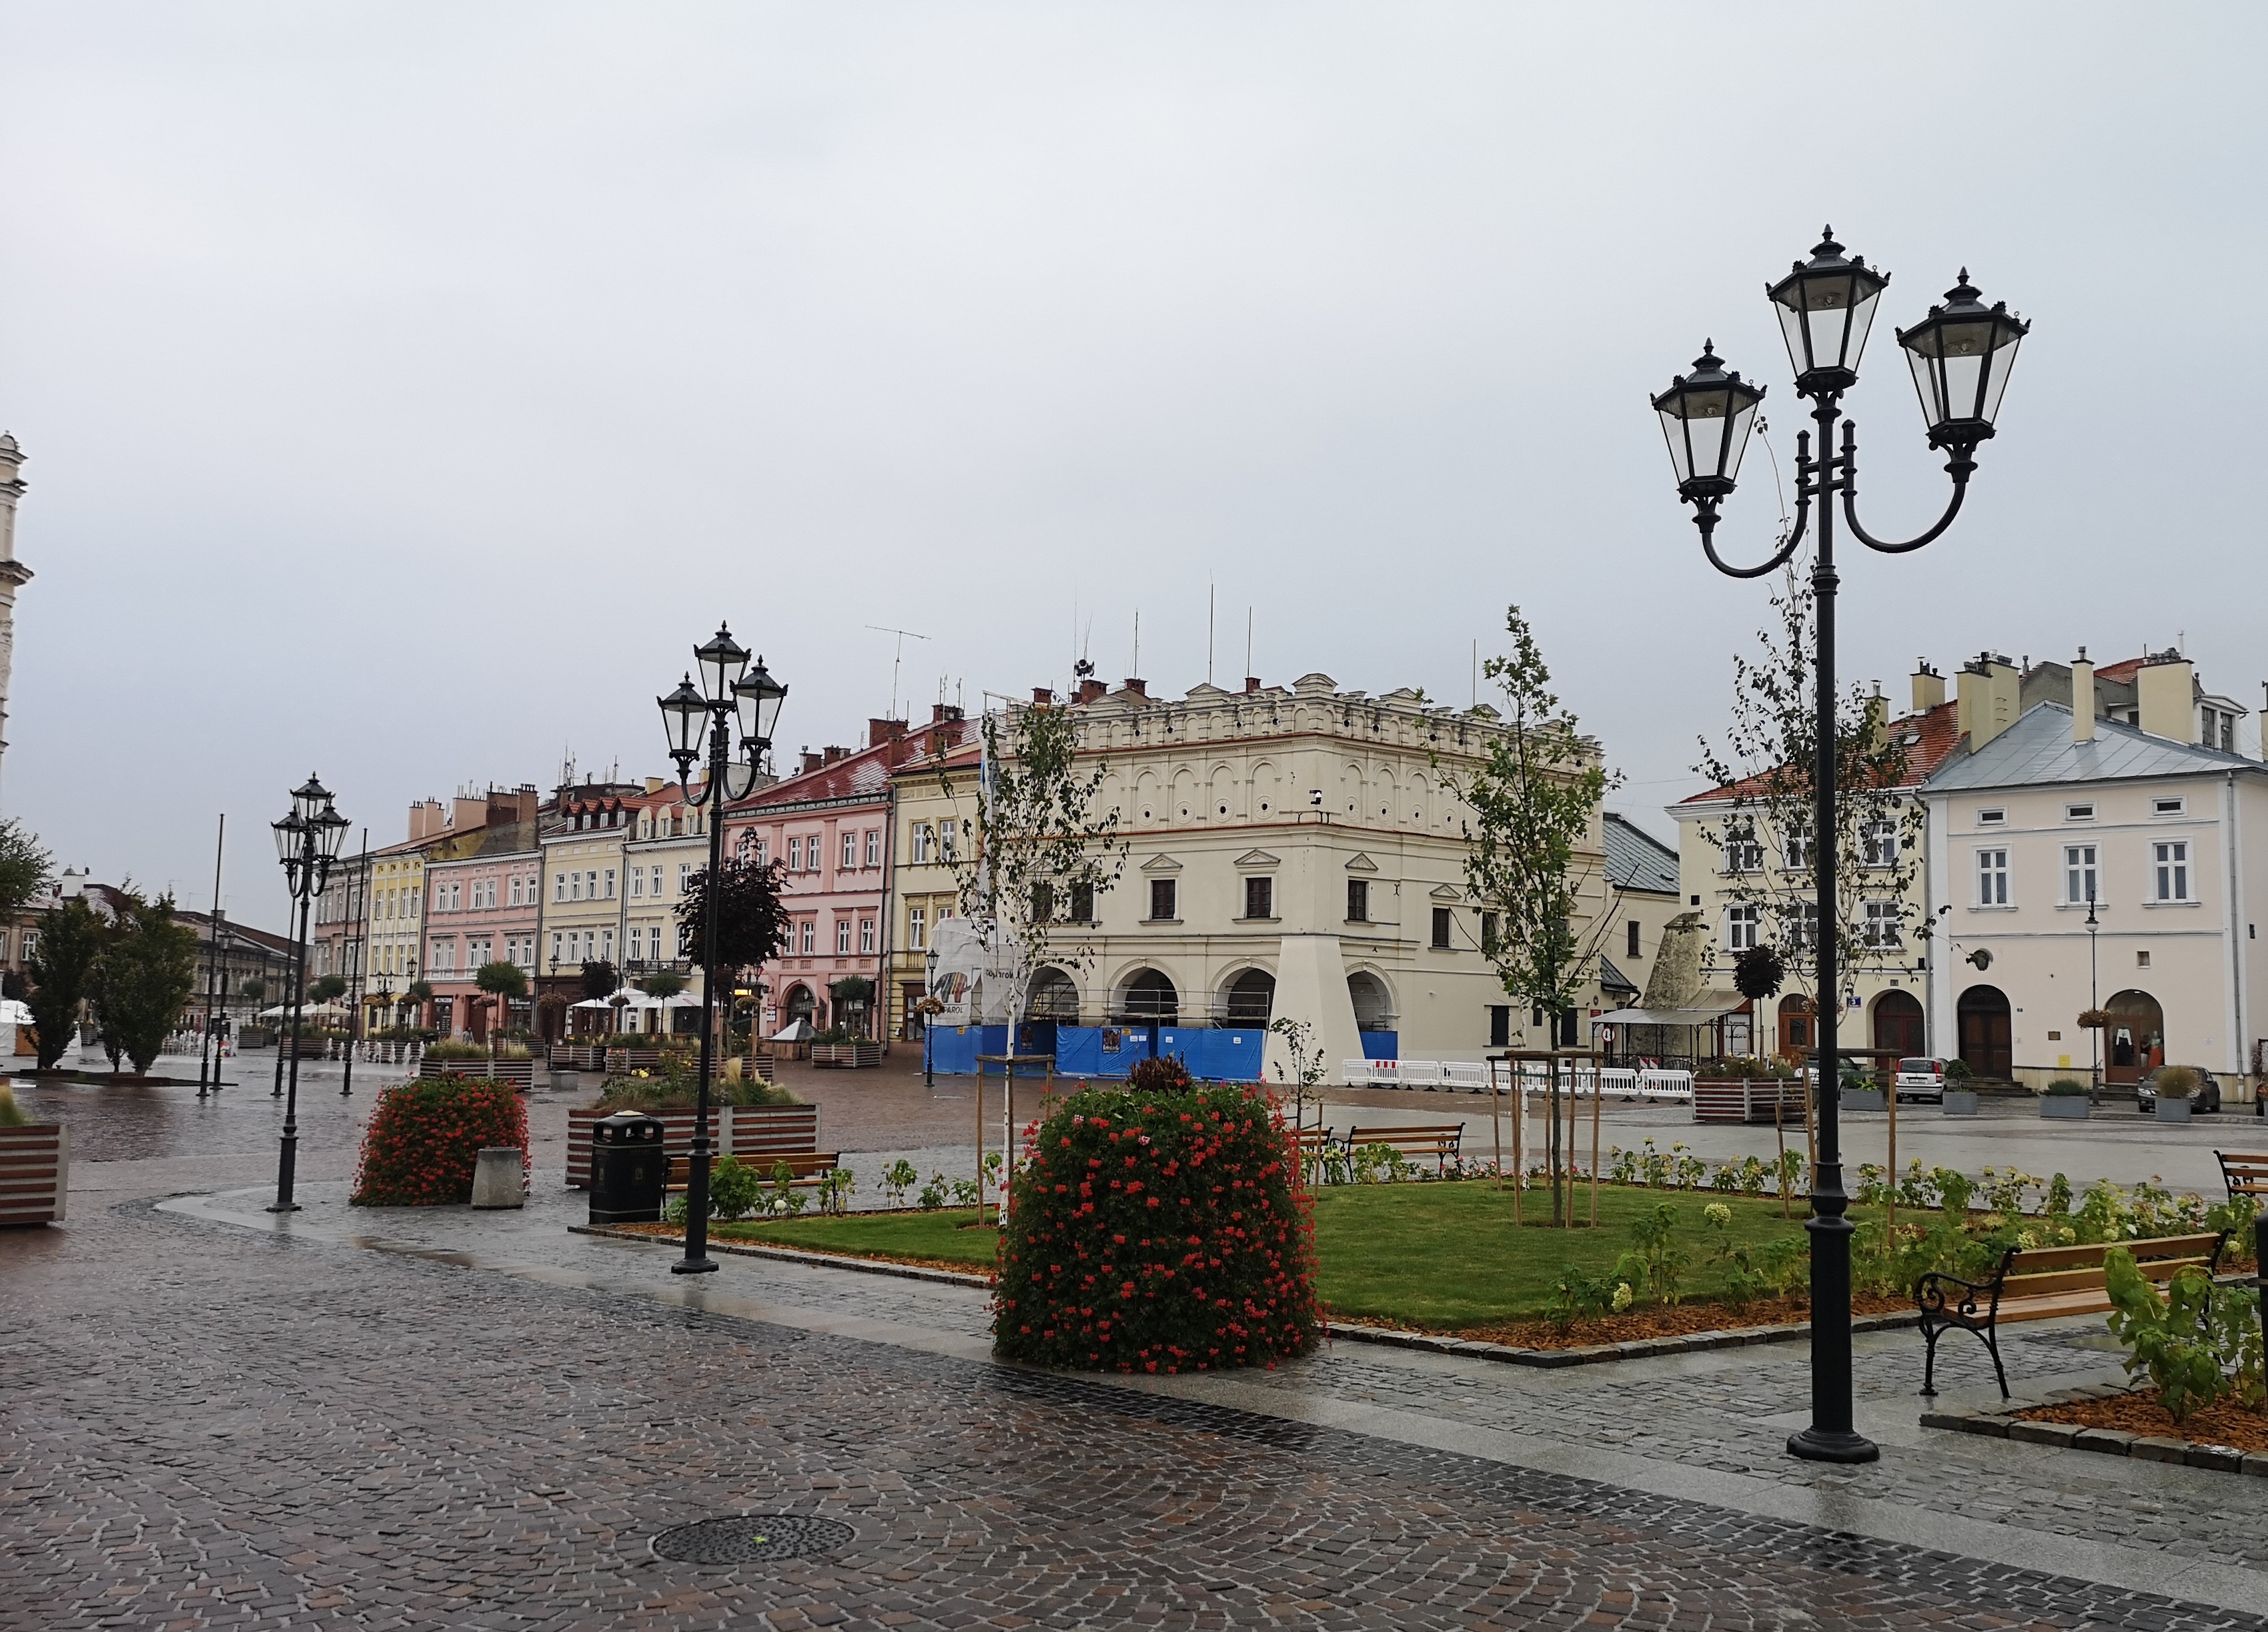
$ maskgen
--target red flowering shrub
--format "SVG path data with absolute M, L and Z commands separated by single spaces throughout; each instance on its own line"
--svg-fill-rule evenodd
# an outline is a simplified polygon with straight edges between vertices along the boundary
M 367 1206 L 426 1206 L 468 1202 L 470 1198 L 478 1151 L 483 1147 L 518 1146 L 525 1157 L 529 1143 L 526 1107 L 513 1086 L 489 1079 L 416 1079 L 383 1091 L 366 1130 L 351 1204 Z
M 1035 1133 L 1031 1156 L 1013 1178 L 1008 1226 L 1001 1238 L 994 1328 L 996 1352 L 1007 1358 L 1072 1369 L 1170 1372 L 1266 1364 L 1308 1351 L 1320 1336 L 1311 1213 L 1289 1134 L 1262 1092 L 1224 1083 L 1173 1094 L 1088 1089 L 1064 1098 Z

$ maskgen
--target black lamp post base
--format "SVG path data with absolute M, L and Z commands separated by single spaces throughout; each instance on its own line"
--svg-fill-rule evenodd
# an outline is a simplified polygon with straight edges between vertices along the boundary
M 1852 1431 L 1826 1431 L 1809 1428 L 1791 1436 L 1786 1444 L 1790 1455 L 1815 1461 L 1845 1464 L 1870 1463 L 1880 1459 L 1879 1446 Z
M 298 1204 L 287 1201 L 269 1205 L 264 1210 L 273 1214 L 284 1214 L 303 1210 Z
M 715 1260 L 705 1258 L 695 1259 L 688 1258 L 674 1262 L 670 1266 L 671 1273 L 680 1274 L 698 1274 L 716 1272 L 720 1266 Z

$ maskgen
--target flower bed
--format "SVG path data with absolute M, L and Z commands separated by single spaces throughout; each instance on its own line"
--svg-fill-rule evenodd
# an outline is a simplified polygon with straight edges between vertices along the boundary
M 2144 1437 L 2179 1439 L 2192 1444 L 2226 1446 L 2250 1452 L 2268 1452 L 2268 1414 L 2227 1398 L 2195 1410 L 2178 1422 L 2160 1400 L 2157 1388 L 2143 1388 L 2132 1392 L 2037 1407 L 2012 1414 L 2012 1420 L 2068 1424 Z
M 366 1130 L 351 1204 L 362 1206 L 431 1206 L 468 1203 L 479 1151 L 482 1147 L 517 1146 L 526 1156 L 529 1142 L 526 1107 L 512 1086 L 481 1078 L 420 1079 L 384 1090 Z
M 1064 1097 L 1034 1134 L 1031 1157 L 1014 1177 L 1000 1252 L 994 1333 L 996 1351 L 1005 1357 L 1076 1369 L 1160 1372 L 1266 1365 L 1313 1348 L 1323 1325 L 1314 1292 L 1315 1255 L 1307 1193 L 1294 1183 L 1298 1163 L 1289 1133 L 1262 1094 L 1225 1083 L 1186 1091 L 1089 1089 Z

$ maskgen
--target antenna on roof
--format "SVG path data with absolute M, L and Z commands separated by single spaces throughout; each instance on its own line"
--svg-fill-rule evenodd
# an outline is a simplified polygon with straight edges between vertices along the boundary
M 1208 590 L 1208 639 L 1206 683 L 1209 686 L 1213 683 L 1214 668 L 1215 605 L 1216 594 L 1214 585 L 1209 577 Z
M 1131 673 L 1138 677 L 1141 675 L 1139 654 L 1139 609 L 1138 606 L 1133 613 L 1133 638 Z
M 925 641 L 930 638 L 921 633 L 886 626 L 866 625 L 867 629 L 880 632 L 889 632 L 897 637 L 894 657 L 889 709 L 887 718 L 895 720 L 898 716 L 898 693 L 903 641 L 906 637 Z

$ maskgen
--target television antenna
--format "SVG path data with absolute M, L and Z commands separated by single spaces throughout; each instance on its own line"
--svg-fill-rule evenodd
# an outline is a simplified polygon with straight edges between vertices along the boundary
M 874 631 L 893 633 L 896 638 L 889 709 L 887 717 L 894 720 L 897 719 L 897 701 L 903 640 L 908 638 L 926 641 L 930 638 L 924 634 L 886 626 L 866 625 L 867 629 Z

